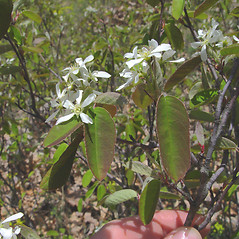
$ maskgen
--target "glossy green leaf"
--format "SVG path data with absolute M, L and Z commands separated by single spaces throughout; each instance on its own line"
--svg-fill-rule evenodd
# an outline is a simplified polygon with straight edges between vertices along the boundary
M 159 4 L 160 0 L 146 0 L 147 3 L 153 7 L 157 6 Z
M 56 163 L 59 159 L 60 157 L 67 148 L 69 146 L 65 143 L 61 143 L 63 144 L 60 144 L 58 148 L 56 150 L 54 154 L 53 159 L 48 161 L 49 164 L 53 163 L 52 164 Z
M 151 180 L 145 187 L 142 193 L 141 194 L 139 204 L 139 214 L 140 218 L 144 225 L 149 224 L 151 221 L 154 215 L 158 201 L 159 197 L 160 189 L 160 181 L 158 180 Z
M 136 88 L 132 95 L 132 98 L 135 104 L 139 107 L 143 109 L 147 108 L 153 101 L 153 100 L 147 91 L 147 85 L 145 84 L 138 84 Z
M 93 124 L 85 125 L 85 141 L 87 157 L 90 169 L 96 178 L 101 181 L 107 174 L 113 160 L 114 154 L 114 147 L 116 139 L 116 134 L 114 122 L 112 118 L 108 112 L 104 109 L 100 107 L 96 107 L 93 112 L 94 116 L 92 116 Z
M 170 23 L 165 25 L 165 31 L 168 38 L 172 46 L 175 50 L 179 50 L 183 49 L 184 45 L 184 42 L 183 37 L 181 31 L 172 23 Z
M 65 184 L 69 177 L 73 162 L 75 158 L 75 154 L 80 142 L 83 140 L 83 129 L 81 129 L 76 137 L 63 153 L 59 159 L 48 171 L 42 180 L 40 187 L 45 190 L 53 190 L 63 186 Z
M 82 122 L 78 120 L 76 116 L 73 117 L 73 118 L 66 122 L 64 122 L 58 125 L 53 126 L 46 137 L 43 143 L 44 147 L 50 147 L 60 143 L 63 140 L 68 136 L 71 134 L 76 130 L 83 124 Z
M 204 90 L 199 92 L 195 95 L 194 96 L 191 101 L 193 104 L 198 106 L 201 105 L 211 102 L 214 98 L 214 97 L 218 95 L 218 91 L 213 89 L 208 89 L 210 90 Z
M 233 54 L 238 55 L 239 55 L 239 44 L 234 44 L 227 47 L 224 47 L 220 52 L 222 56 L 235 55 Z
M 183 178 L 185 174 L 190 167 L 190 151 L 189 128 L 189 120 L 187 112 L 182 102 L 175 97 L 171 96 L 165 96 L 161 95 L 158 101 L 157 106 L 156 121 L 157 127 L 157 131 L 160 149 L 161 161 L 163 167 L 168 175 L 172 178 L 177 181 Z
M 201 4 L 199 6 L 195 11 L 194 16 L 196 17 L 201 14 L 203 13 L 219 1 L 220 0 L 206 0 Z
M 90 183 L 93 177 L 93 175 L 90 169 L 88 170 L 87 170 L 82 179 L 82 185 L 83 187 L 87 187 Z
M 110 206 L 117 205 L 124 202 L 137 197 L 137 192 L 131 189 L 125 189 L 117 191 L 110 195 L 105 199 L 105 205 Z
M 191 112 L 189 114 L 190 119 L 194 119 L 196 120 L 210 122 L 214 122 L 214 117 L 210 114 L 206 112 L 202 111 L 198 109 L 193 109 L 195 110 L 191 110 Z
M 29 10 L 25 10 L 27 11 L 23 11 L 22 14 L 32 20 L 35 21 L 35 22 L 40 24 L 42 20 L 42 18 L 36 13 Z
M 134 172 L 141 174 L 139 175 L 152 176 L 153 174 L 153 170 L 148 166 L 140 162 L 136 161 L 130 161 L 125 164 L 125 167 L 130 169 Z
M 184 7 L 185 3 L 185 0 L 173 0 L 172 5 L 172 16 L 177 20 L 179 19 L 183 12 Z
M 98 186 L 97 191 L 97 200 L 99 201 L 105 196 L 106 192 L 105 186 L 101 184 L 101 185 Z
M 168 91 L 174 87 L 172 86 L 174 86 L 179 83 L 190 73 L 202 62 L 200 56 L 197 56 L 187 61 L 181 65 L 167 81 L 164 88 L 165 91 Z
M 86 193 L 85 196 L 85 198 L 88 198 L 92 195 L 99 184 L 99 181 L 96 181 Z
M 4 67 L 0 67 L 0 75 L 7 75 L 14 74 L 21 71 L 21 67 L 17 66 L 2 66 Z
M 125 98 L 120 94 L 115 92 L 105 92 L 107 93 L 103 93 L 97 96 L 95 100 L 95 103 L 105 104 L 112 105 L 117 105 L 122 106 L 127 102 Z
M 0 54 L 4 54 L 6 52 L 13 50 L 12 46 L 9 44 L 7 45 L 0 45 Z
M 111 117 L 114 117 L 117 111 L 117 109 L 115 105 L 111 105 L 107 104 L 96 103 L 95 105 L 96 107 L 100 107 L 105 109 L 110 113 Z
M 21 234 L 24 238 L 29 239 L 41 239 L 41 237 L 39 237 L 35 230 L 34 230 L 31 228 L 24 225 L 18 225 L 21 229 Z

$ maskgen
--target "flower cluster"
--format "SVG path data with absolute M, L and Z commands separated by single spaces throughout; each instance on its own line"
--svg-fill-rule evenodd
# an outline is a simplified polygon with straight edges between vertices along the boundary
M 148 41 L 148 47 L 144 47 L 141 49 L 139 51 L 137 46 L 134 48 L 132 53 L 127 53 L 123 56 L 128 59 L 131 59 L 125 63 L 126 67 L 120 74 L 121 77 L 126 78 L 127 82 L 117 88 L 117 92 L 118 91 L 128 86 L 132 83 L 138 84 L 137 83 L 139 82 L 140 76 L 144 74 L 148 71 L 150 63 L 152 57 L 155 57 L 157 61 L 161 63 L 166 61 L 171 62 L 177 63 L 182 62 L 186 59 L 182 58 L 181 58 L 177 60 L 173 60 L 169 61 L 168 59 L 173 56 L 176 52 L 172 49 L 170 44 L 162 44 L 158 45 L 158 42 L 153 39 Z
M 59 115 L 61 115 L 56 122 L 56 125 L 67 121 L 71 119 L 75 115 L 81 119 L 81 121 L 87 124 L 92 124 L 93 122 L 91 118 L 86 114 L 86 107 L 92 104 L 96 98 L 97 92 L 93 92 L 87 95 L 84 94 L 84 88 L 89 87 L 92 82 L 97 82 L 99 78 L 109 78 L 111 75 L 106 72 L 102 71 L 92 71 L 88 69 L 86 65 L 91 62 L 92 62 L 94 58 L 92 54 L 84 60 L 81 58 L 75 58 L 75 65 L 66 68 L 62 71 L 66 74 L 62 77 L 64 81 L 56 84 L 56 94 L 51 101 L 51 106 L 56 109 L 49 117 L 46 121 L 47 122 L 52 120 Z
M 191 43 L 191 46 L 195 49 L 199 47 L 201 47 L 200 56 L 201 56 L 201 60 L 204 62 L 208 59 L 207 50 L 209 48 L 213 48 L 213 47 L 217 48 L 221 48 L 232 44 L 232 40 L 228 37 L 227 36 L 223 36 L 223 34 L 220 30 L 216 30 L 219 25 L 220 24 L 213 19 L 212 18 L 211 28 L 207 31 L 202 30 L 198 30 L 198 37 L 200 41 L 195 42 Z
M 21 230 L 20 227 L 16 226 L 17 227 L 13 228 L 9 226 L 9 222 L 14 221 L 21 218 L 24 214 L 20 212 L 18 213 L 13 215 L 7 218 L 3 221 L 0 224 L 0 239 L 16 239 L 18 234 L 19 234 Z

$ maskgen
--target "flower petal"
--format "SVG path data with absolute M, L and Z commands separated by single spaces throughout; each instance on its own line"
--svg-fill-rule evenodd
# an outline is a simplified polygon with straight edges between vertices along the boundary
M 156 40 L 152 39 L 148 41 L 148 44 L 151 49 L 156 49 L 154 48 L 158 47 L 158 42 Z
M 79 90 L 78 93 L 78 97 L 76 99 L 77 104 L 80 104 L 82 99 L 83 91 L 84 90 Z
M 18 212 L 20 213 L 17 213 L 7 218 L 3 221 L 2 220 L 2 224 L 5 223 L 19 219 L 24 215 L 22 212 Z
M 75 114 L 76 113 L 72 113 L 67 115 L 66 115 L 59 118 L 56 123 L 55 125 L 57 125 L 63 122 L 65 122 L 71 119 Z
M 127 65 L 129 69 L 136 65 L 137 64 L 138 64 L 144 60 L 144 58 L 140 58 L 138 59 L 134 59 L 126 62 L 126 66 Z
M 10 227 L 8 228 L 0 228 L 0 235 L 4 236 L 3 237 L 3 239 L 11 239 L 13 236 L 12 228 Z
M 205 62 L 207 59 L 206 44 L 205 46 L 204 44 L 201 50 L 201 53 L 200 53 L 202 61 Z
M 96 96 L 93 92 L 92 94 L 89 95 L 83 102 L 81 106 L 83 108 L 87 106 L 93 102 L 95 100 Z
M 185 58 L 181 58 L 179 59 L 170 61 L 168 62 L 175 63 L 180 63 L 185 61 Z
M 93 120 L 86 114 L 84 113 L 80 113 L 80 117 L 82 121 L 83 122 L 87 124 L 93 124 Z
M 94 58 L 94 57 L 95 56 L 91 55 L 85 58 L 87 59 L 84 60 L 84 64 L 85 63 L 91 62 Z
M 164 43 L 160 45 L 155 48 L 151 53 L 159 52 L 171 50 L 171 45 L 169 44 L 164 44 Z
M 104 78 L 108 78 L 112 76 L 108 73 L 103 71 L 94 71 L 92 74 L 96 77 Z
M 200 42 L 194 42 L 190 44 L 192 45 L 191 46 L 195 49 L 202 45 L 202 43 Z
M 74 109 L 74 105 L 71 101 L 67 100 L 66 100 L 63 105 L 63 107 L 67 109 L 72 109 L 70 110 Z

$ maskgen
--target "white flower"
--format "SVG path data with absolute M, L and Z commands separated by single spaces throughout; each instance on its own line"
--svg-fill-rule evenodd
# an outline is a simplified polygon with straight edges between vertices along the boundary
M 17 235 L 19 234 L 21 229 L 17 226 L 13 229 L 11 226 L 10 228 L 8 223 L 15 220 L 20 219 L 24 214 L 20 212 L 20 213 L 15 214 L 7 218 L 3 221 L 0 224 L 0 238 L 7 239 L 17 239 Z
M 60 89 L 60 83 L 57 83 L 56 88 L 57 97 L 51 100 L 51 106 L 53 107 L 57 107 L 58 109 L 49 116 L 45 122 L 47 123 L 54 119 L 60 111 L 62 109 L 64 101 L 67 99 L 66 90 L 65 88 L 62 92 Z
M 74 79 L 75 78 L 75 74 L 76 75 L 79 73 L 80 67 L 75 65 L 74 66 L 68 67 L 62 70 L 64 73 L 66 70 L 67 74 L 66 75 L 62 77 L 65 81 L 66 82 L 68 82 L 69 77 L 70 77 Z
M 82 58 L 76 58 L 75 60 L 79 67 L 82 68 L 82 67 L 86 69 L 86 68 L 85 64 L 92 61 L 94 58 L 94 56 L 92 55 L 89 56 L 85 58 L 87 59 L 83 60 Z
M 212 21 L 212 28 L 206 32 L 202 30 L 199 30 L 198 33 L 198 38 L 203 40 L 201 41 L 191 43 L 191 46 L 195 49 L 199 47 L 200 46 L 202 47 L 200 53 L 202 61 L 204 61 L 204 63 L 207 59 L 207 46 L 211 44 L 215 43 L 219 41 L 223 38 L 222 32 L 220 30 L 216 30 L 217 26 L 218 28 L 219 23 L 217 23 L 213 18 Z
M 83 113 L 83 109 L 87 106 L 91 104 L 95 99 L 96 95 L 92 93 L 82 102 L 81 102 L 82 100 L 83 90 L 79 90 L 77 93 L 77 96 L 75 100 L 76 102 L 75 106 L 70 100 L 66 100 L 63 105 L 63 106 L 66 110 L 66 114 L 58 119 L 56 123 L 56 125 L 69 120 L 75 115 L 80 117 L 82 121 L 83 122 L 87 124 L 93 124 L 93 122 L 92 120 L 87 114 Z

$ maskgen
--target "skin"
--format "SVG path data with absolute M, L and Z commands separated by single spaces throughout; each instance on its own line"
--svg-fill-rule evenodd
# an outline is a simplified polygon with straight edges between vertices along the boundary
M 95 234 L 90 239 L 188 239 L 201 239 L 207 235 L 210 229 L 209 225 L 199 233 L 195 228 L 191 227 L 183 227 L 185 221 L 187 216 L 187 212 L 178 210 L 162 210 L 156 212 L 151 223 L 147 225 L 143 225 L 143 224 L 138 216 L 135 216 L 109 222 L 103 227 Z M 203 217 L 199 215 L 196 215 L 193 221 L 193 225 L 199 225 L 203 221 Z

